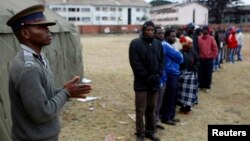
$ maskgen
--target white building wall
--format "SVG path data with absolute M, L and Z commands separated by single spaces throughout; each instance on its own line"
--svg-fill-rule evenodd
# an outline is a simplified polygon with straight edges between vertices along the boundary
M 196 3 L 191 3 L 193 4 L 189 4 L 185 6 L 180 7 L 179 10 L 180 24 L 187 24 L 191 22 L 193 22 L 193 12 L 195 9 L 195 24 L 202 25 L 204 25 L 208 23 L 208 9 Z
M 193 22 L 193 11 L 195 8 L 195 24 L 202 25 L 207 24 L 208 22 L 208 10 L 207 8 L 196 3 L 192 3 L 184 5 L 173 7 L 170 9 L 174 9 L 177 11 L 173 13 L 159 13 L 155 12 L 151 13 L 151 18 L 154 22 L 155 24 L 164 26 L 169 25 L 185 25 L 191 22 Z M 172 19 L 178 18 L 175 20 L 158 20 L 161 19 Z
M 208 25 L 208 16 L 209 12 L 208 14 L 208 9 L 204 7 L 200 7 L 202 8 L 198 8 L 196 11 L 196 24 L 201 25 Z
M 160 12 L 162 13 L 154 13 L 150 16 L 153 18 L 151 18 L 153 22 L 157 25 L 165 26 L 168 25 L 174 25 L 179 23 L 178 17 L 178 13 L 177 12 L 175 13 L 166 13 Z M 167 19 L 176 19 L 174 20 L 165 20 Z
M 144 17 L 150 18 L 149 12 L 149 8 L 147 7 L 133 7 L 113 6 L 102 6 L 82 5 L 49 5 L 49 8 L 53 10 L 63 17 L 71 22 L 75 25 L 127 25 L 128 23 L 128 9 L 131 9 L 131 25 L 143 24 L 146 21 L 141 18 Z M 81 9 L 89 9 L 89 11 L 85 11 Z M 72 12 L 72 8 L 76 10 Z M 83 18 L 85 19 L 83 22 Z

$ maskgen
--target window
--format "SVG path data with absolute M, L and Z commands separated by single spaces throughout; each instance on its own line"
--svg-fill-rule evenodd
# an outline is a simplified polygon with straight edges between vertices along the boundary
M 158 21 L 177 21 L 178 19 L 178 17 L 173 17 L 171 18 L 160 18 L 156 20 Z
M 108 8 L 107 7 L 104 7 L 103 6 L 102 11 L 107 12 L 108 10 Z
M 99 21 L 100 20 L 100 16 L 96 16 L 96 21 Z
M 76 21 L 76 17 L 69 17 L 69 19 L 67 20 L 72 21 Z
M 96 11 L 100 11 L 100 7 L 96 7 Z
M 102 17 L 103 22 L 104 21 L 107 21 L 108 19 L 108 17 L 104 16 L 106 17 Z
M 121 12 L 122 12 L 122 8 L 119 8 L 118 11 Z
M 116 21 L 116 17 L 113 16 L 111 17 L 110 18 L 111 21 Z
M 111 11 L 115 12 L 116 10 L 116 8 L 110 8 L 110 12 Z
M 136 21 L 140 21 L 140 17 L 136 17 Z
M 90 17 L 82 17 L 82 21 L 85 22 L 90 22 Z
M 52 11 L 61 11 L 61 8 L 59 7 L 54 7 L 53 6 Z
M 68 11 L 71 12 L 75 12 L 77 10 L 74 8 L 69 8 Z
M 136 8 L 136 12 L 140 12 L 140 8 Z
M 82 12 L 90 12 L 90 8 L 82 8 Z

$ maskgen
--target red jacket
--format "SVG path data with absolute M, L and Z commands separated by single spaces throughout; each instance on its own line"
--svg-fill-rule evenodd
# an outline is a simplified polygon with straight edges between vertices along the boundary
M 218 49 L 215 39 L 214 40 L 213 36 L 209 35 L 201 35 L 200 37 L 199 35 L 198 41 L 199 51 L 199 55 L 200 59 L 215 59 L 217 57 L 218 53 Z
M 230 33 L 230 35 L 229 35 L 227 44 L 228 48 L 237 48 L 237 44 L 239 44 L 237 42 L 235 33 Z

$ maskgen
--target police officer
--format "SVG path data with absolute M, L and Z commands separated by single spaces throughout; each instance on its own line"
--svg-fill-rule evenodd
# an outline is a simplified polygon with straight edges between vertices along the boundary
M 48 27 L 57 24 L 54 22 L 47 21 L 43 13 L 45 8 L 44 5 L 34 5 L 23 10 L 14 15 L 7 21 L 7 25 L 11 27 L 21 45 L 21 51 L 17 54 L 12 63 L 9 75 L 9 90 L 11 106 L 12 122 L 13 122 L 12 129 L 12 137 L 14 141 L 57 141 L 59 136 L 60 128 L 59 118 L 58 116 L 60 111 L 69 98 L 80 97 L 78 98 L 85 97 L 92 89 L 90 85 L 78 84 L 79 77 L 75 76 L 72 80 L 68 81 L 61 89 L 56 89 L 54 86 L 53 76 L 48 61 L 42 52 L 43 46 L 51 44 L 52 37 Z

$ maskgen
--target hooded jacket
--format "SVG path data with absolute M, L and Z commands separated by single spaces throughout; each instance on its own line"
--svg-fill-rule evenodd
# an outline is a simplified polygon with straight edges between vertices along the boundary
M 156 40 L 158 39 L 150 38 L 150 39 L 143 34 L 140 37 L 135 39 L 131 41 L 129 48 L 129 60 L 134 76 L 134 91 L 158 90 L 160 86 L 160 77 L 163 73 L 165 64 L 163 54 L 163 49 L 160 41 Z M 148 84 L 148 80 L 151 76 L 155 77 L 155 82 L 154 80 L 153 84 Z

